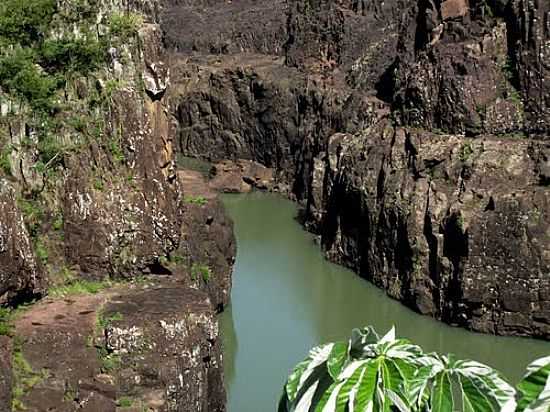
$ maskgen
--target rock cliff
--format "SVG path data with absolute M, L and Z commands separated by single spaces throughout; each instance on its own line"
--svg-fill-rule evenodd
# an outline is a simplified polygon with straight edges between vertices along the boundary
M 268 188 L 285 192 L 302 204 L 304 225 L 319 235 L 322 247 L 329 259 L 344 264 L 417 311 L 457 325 L 484 332 L 550 338 L 549 291 L 550 255 L 548 164 L 548 52 L 550 48 L 549 13 L 547 2 L 452 0 L 417 1 L 293 0 L 283 6 L 288 18 L 280 22 L 281 5 L 264 12 L 282 25 L 276 32 L 287 33 L 282 52 L 252 47 L 239 47 L 238 36 L 270 39 L 262 27 L 251 28 L 236 21 L 224 50 L 180 49 L 174 59 L 175 86 L 169 96 L 171 110 L 177 120 L 177 146 L 182 153 L 215 161 L 246 159 L 274 169 L 275 182 Z M 246 6 L 227 4 L 217 10 L 228 18 Z M 221 166 L 221 170 L 249 181 L 244 168 Z M 226 28 L 212 28 L 205 40 L 224 35 Z M 170 19 L 162 22 L 167 33 L 175 30 Z M 187 10 L 200 10 L 199 2 L 187 2 Z
M 216 314 L 229 302 L 232 264 L 235 253 L 232 226 L 215 196 L 196 204 L 189 200 L 190 192 L 178 177 L 175 162 L 174 130 L 165 97 L 170 85 L 170 71 L 159 21 L 164 3 L 154 0 L 51 0 L 24 2 L 9 0 L 5 9 L 0 7 L 0 303 L 0 410 L 133 410 L 224 411 L 226 403 Z M 13 18 L 17 11 L 29 14 L 23 29 Z M 135 330 L 146 345 L 137 349 L 124 339 L 136 339 Z M 200 181 L 193 195 L 202 200 L 207 185 Z

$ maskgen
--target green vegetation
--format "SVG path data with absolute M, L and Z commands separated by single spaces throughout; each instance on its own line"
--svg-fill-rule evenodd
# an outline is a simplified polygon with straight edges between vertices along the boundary
M 97 27 L 97 0 L 68 0 L 59 8 L 56 0 L 3 0 L 0 4 L 0 89 L 11 101 L 21 104 L 19 111 L 24 112 L 28 109 L 33 112 L 26 120 L 35 138 L 24 144 L 38 149 L 39 159 L 34 168 L 39 172 L 45 172 L 62 163 L 64 154 L 76 150 L 80 146 L 63 144 L 59 136 L 67 136 L 65 129 L 70 128 L 84 137 L 89 137 L 94 132 L 101 137 L 103 127 L 96 124 L 94 107 L 110 103 L 113 92 L 121 87 L 121 80 L 106 80 L 104 86 L 87 90 L 86 107 L 75 110 L 74 104 L 68 105 L 64 102 L 62 91 L 67 95 L 75 87 L 73 80 L 85 78 L 100 79 L 99 71 L 105 68 L 110 59 L 109 48 L 114 45 L 118 47 L 130 41 L 136 34 L 143 21 L 140 15 L 133 13 L 117 13 L 103 18 L 101 31 Z M 0 156 L 0 168 L 7 174 L 11 172 L 9 157 L 10 148 L 4 146 Z M 122 162 L 125 156 L 118 141 L 107 142 L 116 161 Z
M 38 232 L 41 224 L 44 218 L 44 211 L 42 206 L 39 200 L 32 198 L 25 198 L 21 197 L 17 199 L 18 206 L 22 213 L 27 227 L 29 231 L 30 236 L 34 238 L 38 237 Z
M 124 408 L 128 408 L 133 406 L 134 401 L 132 398 L 128 397 L 122 397 L 117 400 L 117 406 Z
M 461 146 L 459 157 L 462 162 L 466 162 L 474 152 L 472 145 L 470 142 L 466 142 Z
M 109 142 L 109 149 L 112 155 L 114 160 L 119 163 L 123 163 L 125 159 L 124 151 L 123 150 L 121 146 L 119 141 L 115 138 L 112 138 Z
M 25 46 L 31 45 L 43 39 L 53 19 L 54 14 L 56 10 L 56 0 L 3 0 L 0 6 L 0 38 L 13 43 L 19 43 Z
M 135 35 L 143 23 L 143 18 L 139 14 L 133 13 L 115 13 L 111 15 L 109 23 L 109 27 L 111 35 L 120 37 L 121 39 L 126 40 Z
M 14 380 L 12 399 L 12 411 L 21 411 L 26 410 L 26 408 L 22 401 L 23 396 L 30 391 L 35 386 L 48 377 L 48 373 L 46 369 L 39 372 L 34 371 L 31 366 L 25 358 L 22 351 L 22 343 L 16 338 L 12 358 L 12 369 Z
M 192 265 L 191 272 L 191 277 L 194 282 L 200 278 L 205 282 L 203 283 L 208 283 L 212 275 L 211 269 L 207 265 L 197 264 L 196 263 Z
M 99 358 L 101 362 L 103 372 L 107 373 L 111 372 L 120 368 L 121 364 L 121 359 L 119 355 L 114 353 L 109 352 L 106 347 L 102 346 L 98 346 L 97 349 Z M 98 315 L 96 322 L 96 329 L 95 334 L 102 333 L 106 329 L 110 327 L 113 322 L 117 321 L 121 321 L 123 318 L 122 314 L 117 312 L 107 315 L 101 311 Z
M 396 338 L 394 329 L 381 338 L 371 326 L 363 329 L 354 329 L 350 341 L 326 344 L 312 349 L 307 359 L 297 365 L 287 380 L 279 406 L 278 412 L 352 412 L 356 411 L 387 412 L 395 411 L 404 412 L 533 412 L 550 410 L 550 396 L 545 388 L 550 385 L 550 357 L 543 358 L 530 364 L 524 377 L 515 390 L 495 369 L 474 361 L 457 359 L 451 355 L 445 356 L 434 353 L 424 353 L 420 347 L 405 340 Z
M 104 189 L 104 183 L 102 179 L 98 177 L 94 179 L 93 184 L 94 189 L 98 191 L 103 191 Z
M 12 310 L 8 308 L 0 307 L 0 336 L 11 336 L 13 332 L 12 315 Z
M 48 261 L 49 255 L 48 251 L 42 239 L 41 238 L 37 238 L 35 242 L 34 248 L 37 256 L 43 265 L 46 265 Z
M 12 168 L 10 156 L 12 151 L 12 146 L 8 144 L 3 146 L 0 152 L 0 169 L 5 173 L 3 174 L 8 175 L 8 176 L 12 174 Z
M 185 196 L 184 201 L 185 203 L 190 204 L 197 204 L 195 205 L 203 206 L 207 204 L 209 202 L 208 201 L 205 197 L 201 196 Z
M 123 315 L 118 312 L 116 312 L 107 316 L 103 313 L 99 313 L 97 321 L 97 326 L 102 329 L 106 329 L 113 323 L 111 322 L 120 321 L 123 319 Z
M 61 285 L 52 287 L 48 291 L 48 295 L 54 297 L 63 297 L 82 294 L 96 294 L 103 290 L 107 289 L 113 286 L 113 284 L 110 280 L 95 281 L 79 279 L 71 279 Z
M 120 356 L 112 353 L 110 354 L 103 350 L 99 350 L 100 358 L 102 367 L 101 368 L 103 372 L 107 373 L 111 372 L 120 368 L 122 362 Z

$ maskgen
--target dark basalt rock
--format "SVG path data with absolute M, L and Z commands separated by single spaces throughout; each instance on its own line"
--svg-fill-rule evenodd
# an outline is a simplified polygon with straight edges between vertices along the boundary
M 122 319 L 114 322 L 105 329 L 105 346 L 109 352 L 121 357 L 122 368 L 116 375 L 120 395 L 135 396 L 152 399 L 158 396 L 159 407 L 164 411 L 201 412 L 225 412 L 225 391 L 223 381 L 221 346 L 216 316 L 208 297 L 203 292 L 174 286 L 164 286 L 123 297 L 119 302 L 110 303 L 105 308 L 106 317 L 113 313 L 120 314 Z
M 542 141 L 548 137 L 546 47 L 548 43 L 548 6 L 543 2 L 458 0 L 365 2 L 357 1 L 298 0 L 289 2 L 284 64 L 266 56 L 247 56 L 229 51 L 223 56 L 186 58 L 177 64 L 177 92 L 170 97 L 172 109 L 178 121 L 179 149 L 185 154 L 215 160 L 244 158 L 274 169 L 274 188 L 287 187 L 290 195 L 304 206 L 303 221 L 307 228 L 319 234 L 327 257 L 350 267 L 414 309 L 450 323 L 489 333 L 529 335 L 548 339 L 547 283 L 544 275 L 549 274 L 548 149 Z
M 43 270 L 36 258 L 31 239 L 23 221 L 23 216 L 17 204 L 16 193 L 12 185 L 5 180 L 0 180 L 0 303 L 11 303 L 27 299 L 42 293 L 45 283 Z

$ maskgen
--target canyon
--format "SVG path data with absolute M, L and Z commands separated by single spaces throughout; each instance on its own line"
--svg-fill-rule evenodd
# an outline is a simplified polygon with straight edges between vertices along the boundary
M 74 76 L 58 94 L 60 109 L 54 113 L 56 152 L 45 161 L 41 125 L 31 107 L 0 91 L 3 172 L 0 181 L 0 303 L 13 308 L 36 301 L 14 319 L 14 332 L 0 337 L 0 409 L 8 411 L 16 389 L 21 390 L 21 356 L 28 365 L 25 393 L 16 395 L 22 403 L 40 411 L 47 399 L 55 410 L 139 410 L 137 406 L 169 411 L 224 411 L 225 403 L 217 315 L 229 302 L 235 246 L 231 225 L 215 192 L 241 192 L 255 189 L 278 192 L 301 205 L 300 222 L 316 236 L 327 259 L 348 267 L 412 309 L 454 325 L 486 333 L 550 339 L 550 56 L 550 4 L 542 0 L 241 0 L 90 0 L 89 25 L 94 33 L 113 31 L 106 64 L 91 76 Z M 81 281 L 114 283 L 97 294 L 55 297 L 52 291 Z M 112 11 L 141 16 L 134 33 L 123 39 L 105 19 Z M 65 19 L 82 24 L 80 6 L 66 0 L 56 2 Z M 197 158 L 213 166 L 201 174 L 179 159 Z M 106 371 L 100 357 L 120 363 Z M 133 398 L 135 406 L 122 405 L 122 399 Z

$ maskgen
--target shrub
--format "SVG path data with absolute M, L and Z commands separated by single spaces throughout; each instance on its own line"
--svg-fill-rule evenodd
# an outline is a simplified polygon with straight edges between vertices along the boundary
M 365 411 L 380 412 L 384 411 L 415 412 L 514 412 L 550 411 L 550 396 L 545 388 L 550 385 L 550 357 L 537 360 L 528 366 L 526 375 L 517 387 L 518 393 L 496 370 L 475 361 L 459 360 L 450 355 L 445 357 L 434 353 L 424 353 L 421 348 L 403 339 L 396 339 L 394 329 L 381 338 L 372 327 L 353 330 L 350 341 L 326 344 L 312 349 L 307 359 L 297 365 L 287 380 L 279 406 L 278 412 L 344 412 Z
M 42 67 L 48 72 L 54 74 L 60 72 L 77 72 L 85 75 L 101 67 L 107 58 L 107 46 L 104 42 L 100 42 L 93 38 L 80 38 L 78 39 L 63 39 L 47 40 L 41 45 L 38 60 Z
M 56 11 L 56 0 L 3 0 L 0 4 L 0 36 L 5 38 L 12 42 L 16 42 L 26 46 L 31 45 L 43 38 L 51 22 Z
M 120 37 L 122 39 L 127 39 L 135 35 L 140 27 L 143 23 L 143 18 L 139 14 L 133 13 L 114 13 L 110 16 L 109 27 L 109 31 L 111 35 Z
M 210 279 L 212 274 L 211 270 L 207 265 L 197 264 L 196 263 L 192 265 L 191 272 L 191 276 L 192 280 L 196 281 L 200 278 L 205 282 L 203 283 L 208 283 Z
M 16 49 L 14 52 L 0 59 L 0 86 L 7 92 L 26 100 L 33 110 L 43 113 L 51 112 L 54 107 L 54 96 L 56 91 L 63 82 L 59 77 L 49 75 L 41 70 L 34 62 L 34 51 L 27 49 Z
M 11 157 L 12 146 L 10 145 L 5 145 L 2 149 L 0 153 L 0 167 L 4 173 L 4 174 L 9 175 L 13 174 L 12 173 Z

